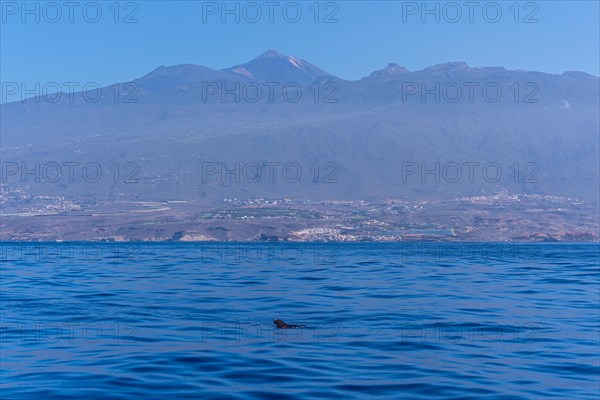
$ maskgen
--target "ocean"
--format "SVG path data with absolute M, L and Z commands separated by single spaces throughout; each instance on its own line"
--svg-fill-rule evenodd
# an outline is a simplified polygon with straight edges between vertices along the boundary
M 1 399 L 93 399 L 97 398 L 192 399 L 537 399 L 598 399 L 600 384 L 600 277 L 599 244 L 437 243 L 263 243 L 1 243 L 0 392 Z M 306 326 L 299 329 L 275 329 L 274 318 Z

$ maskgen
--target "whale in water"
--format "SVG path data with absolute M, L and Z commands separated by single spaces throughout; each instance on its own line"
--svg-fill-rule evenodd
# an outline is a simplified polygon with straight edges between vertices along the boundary
M 278 319 L 275 319 L 274 322 L 275 326 L 276 324 L 276 329 L 286 329 L 303 328 L 306 326 L 304 325 L 300 325 L 288 324 L 282 320 Z

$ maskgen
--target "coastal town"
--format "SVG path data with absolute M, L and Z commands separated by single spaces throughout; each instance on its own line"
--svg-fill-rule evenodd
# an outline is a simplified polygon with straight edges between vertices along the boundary
M 173 241 L 196 242 L 219 241 L 260 242 L 402 242 L 406 241 L 475 242 L 483 241 L 506 242 L 596 242 L 600 240 L 598 206 L 575 199 L 552 196 L 513 194 L 503 191 L 497 194 L 463 197 L 447 200 L 414 200 L 387 198 L 364 200 L 315 201 L 307 200 L 254 198 L 250 199 L 226 198 L 219 202 L 205 202 L 175 199 L 166 201 L 118 201 L 93 197 L 66 198 L 62 196 L 32 195 L 21 189 L 3 189 L 0 194 L 1 220 L 0 239 L 4 241 L 148 241 L 152 242 Z

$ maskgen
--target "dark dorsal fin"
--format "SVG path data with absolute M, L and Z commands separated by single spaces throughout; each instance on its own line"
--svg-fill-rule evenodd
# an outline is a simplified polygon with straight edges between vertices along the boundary
M 277 328 L 282 329 L 288 327 L 288 324 L 284 322 L 285 321 L 279 319 L 275 319 L 274 322 L 276 324 Z

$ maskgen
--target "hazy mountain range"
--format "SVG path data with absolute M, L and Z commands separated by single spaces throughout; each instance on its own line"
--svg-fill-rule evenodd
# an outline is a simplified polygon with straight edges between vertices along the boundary
M 353 199 L 389 196 L 417 199 L 446 198 L 507 190 L 515 193 L 555 195 L 597 201 L 599 197 L 599 78 L 582 72 L 566 72 L 560 75 L 505 69 L 501 67 L 473 68 L 462 62 L 443 63 L 415 72 L 393 63 L 356 81 L 343 80 L 306 61 L 270 50 L 250 62 L 219 70 L 197 65 L 162 66 L 138 79 L 102 89 L 99 101 L 89 101 L 99 93 L 64 95 L 56 102 L 40 97 L 0 105 L 1 119 L 1 153 L 3 163 L 32 163 L 96 162 L 106 169 L 118 161 L 120 166 L 134 162 L 140 169 L 135 173 L 136 183 L 113 182 L 110 178 L 94 183 L 61 179 L 56 183 L 24 184 L 37 193 L 76 195 L 83 194 L 149 200 L 244 198 Z M 228 184 L 212 168 L 222 162 L 229 169 L 248 167 L 239 181 Z M 256 179 L 256 165 L 272 165 L 274 176 L 268 177 L 267 167 L 263 167 L 261 179 Z M 434 170 L 439 162 L 438 172 L 420 175 L 420 169 Z M 282 166 L 292 164 L 292 168 L 283 179 Z M 294 183 L 299 168 L 303 175 Z

